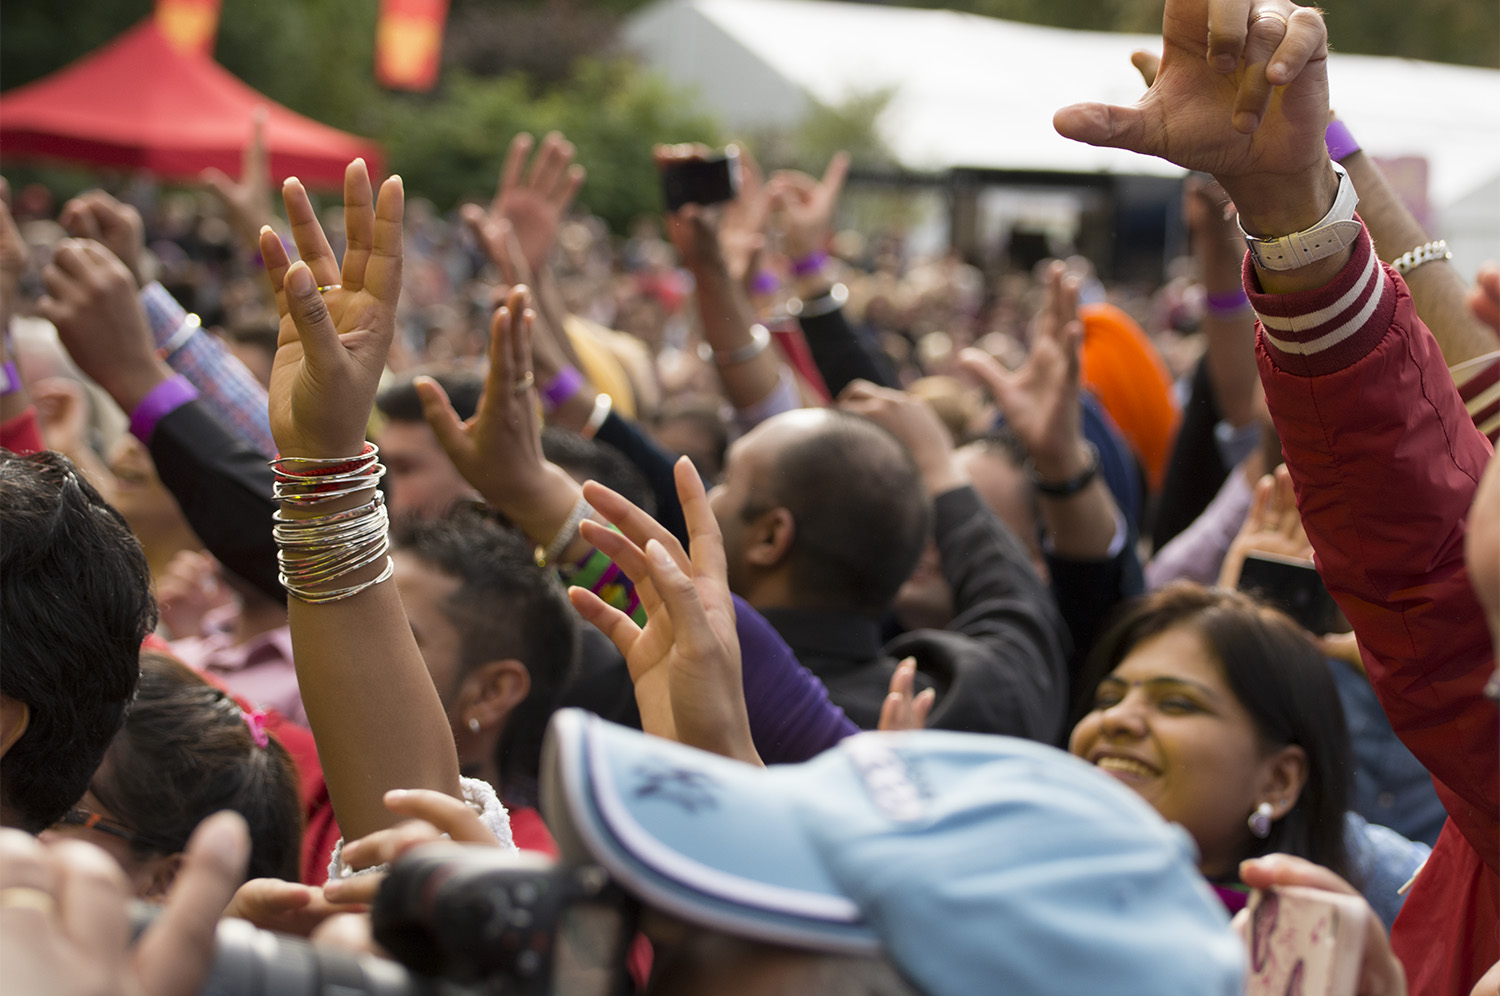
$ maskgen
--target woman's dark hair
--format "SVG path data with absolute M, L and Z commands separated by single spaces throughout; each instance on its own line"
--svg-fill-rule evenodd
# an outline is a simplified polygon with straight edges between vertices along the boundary
M 108 749 L 90 788 L 108 813 L 143 840 L 131 846 L 138 858 L 182 852 L 196 825 L 214 812 L 231 808 L 246 819 L 252 848 L 245 878 L 271 877 L 298 882 L 302 820 L 296 768 L 285 748 L 272 737 L 260 747 L 239 704 L 174 658 L 146 650 L 140 654 L 140 683 L 124 726 Z
M 1280 851 L 1314 861 L 1353 882 L 1345 835 L 1352 766 L 1350 741 L 1337 689 L 1323 656 L 1308 633 L 1280 611 L 1236 590 L 1203 587 L 1192 582 L 1175 582 L 1126 605 L 1095 646 L 1089 660 L 1085 686 L 1091 696 L 1101 680 L 1143 642 L 1178 626 L 1188 626 L 1201 637 L 1222 668 L 1229 687 L 1251 716 L 1267 751 L 1294 744 L 1303 748 L 1307 758 L 1307 778 L 1296 805 L 1274 824 L 1268 838 L 1255 841 L 1243 859 Z

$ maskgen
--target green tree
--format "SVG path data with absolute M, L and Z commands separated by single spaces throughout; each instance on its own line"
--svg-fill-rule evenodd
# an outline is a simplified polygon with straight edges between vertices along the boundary
M 721 140 L 717 125 L 655 77 L 622 60 L 584 58 L 577 62 L 570 80 L 538 92 L 522 74 L 483 78 L 462 70 L 449 70 L 440 93 L 398 97 L 389 101 L 380 130 L 392 169 L 401 173 L 410 189 L 431 199 L 445 210 L 464 200 L 491 197 L 508 142 L 520 130 L 539 136 L 553 129 L 562 131 L 577 146 L 577 156 L 590 172 L 579 201 L 620 231 L 635 216 L 660 210 L 659 184 L 651 156 L 653 143 Z

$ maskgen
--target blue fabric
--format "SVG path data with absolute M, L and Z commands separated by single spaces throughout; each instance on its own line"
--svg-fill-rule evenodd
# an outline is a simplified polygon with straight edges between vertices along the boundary
M 1432 851 L 1428 845 L 1412 841 L 1386 827 L 1369 823 L 1356 813 L 1349 812 L 1346 819 L 1346 845 L 1362 894 L 1389 930 L 1406 897 L 1399 891 L 1412 877 Z
M 1404 837 L 1433 847 L 1447 816 L 1434 788 L 1429 772 L 1396 736 L 1367 678 L 1345 662 L 1329 659 L 1328 666 L 1334 678 L 1347 721 L 1355 764 L 1351 808 L 1371 823 L 1391 828 Z
M 595 860 L 648 905 L 704 927 L 773 944 L 849 953 L 882 950 L 920 990 L 933 996 L 999 992 L 1046 996 L 1232 996 L 1242 994 L 1245 954 L 1221 904 L 1198 872 L 1193 841 L 1125 786 L 1066 752 L 1016 738 L 928 730 L 898 733 L 860 733 L 807 763 L 759 769 L 610 724 L 579 710 L 564 710 L 553 718 L 543 774 L 545 815 L 568 861 Z

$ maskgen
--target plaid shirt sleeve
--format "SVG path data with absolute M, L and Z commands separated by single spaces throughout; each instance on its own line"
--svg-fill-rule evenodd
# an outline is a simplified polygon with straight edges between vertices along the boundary
M 199 390 L 201 399 L 217 419 L 240 439 L 270 457 L 277 451 L 269 429 L 267 393 L 244 366 L 215 335 L 204 333 L 196 316 L 188 314 L 161 284 L 152 282 L 141 291 L 140 300 L 148 319 L 158 352 L 175 371 L 188 379 Z

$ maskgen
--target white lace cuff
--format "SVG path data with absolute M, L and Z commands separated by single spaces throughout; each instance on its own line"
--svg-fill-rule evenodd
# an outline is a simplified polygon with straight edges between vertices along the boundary
M 479 810 L 479 819 L 495 838 L 502 850 L 517 850 L 512 835 L 508 811 L 500 801 L 494 787 L 482 780 L 463 777 L 460 782 L 464 801 Z M 389 871 L 389 863 L 356 870 L 344 866 L 342 859 L 344 839 L 340 838 L 334 846 L 328 869 L 328 880 L 345 879 L 370 874 L 383 874 Z

